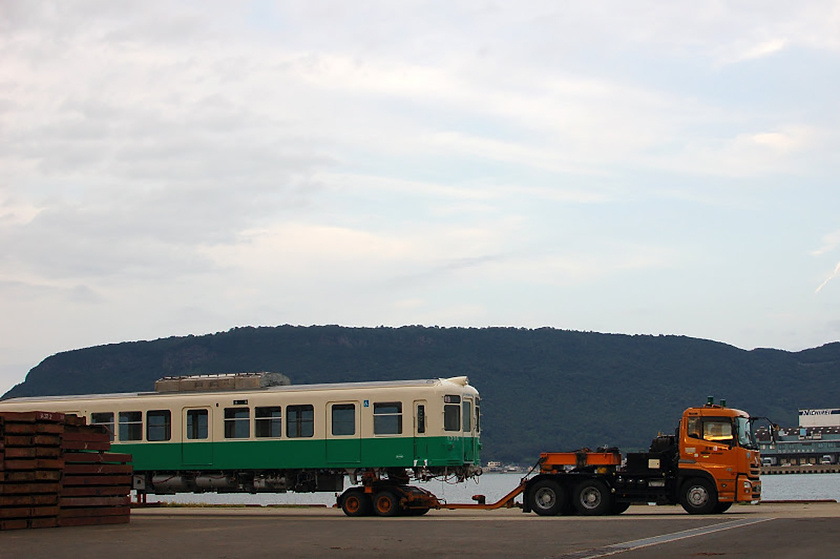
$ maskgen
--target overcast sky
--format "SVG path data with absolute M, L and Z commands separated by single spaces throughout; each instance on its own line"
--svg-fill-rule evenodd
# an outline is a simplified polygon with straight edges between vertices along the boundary
M 0 0 L 0 394 L 45 358 L 60 351 L 115 342 L 224 331 L 236 326 L 296 324 L 550 327 L 630 334 L 676 334 L 716 340 L 744 348 L 804 349 L 840 339 L 840 60 L 840 4 L 836 1 L 454 1 L 144 2 Z

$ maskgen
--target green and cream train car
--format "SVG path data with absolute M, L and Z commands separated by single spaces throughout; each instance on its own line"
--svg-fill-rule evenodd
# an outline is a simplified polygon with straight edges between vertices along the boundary
M 102 424 L 113 434 L 112 450 L 133 455 L 134 487 L 139 493 L 216 492 L 342 491 L 345 476 L 371 484 L 404 484 L 409 479 L 427 479 L 444 476 L 462 480 L 480 473 L 480 397 L 464 376 L 444 379 L 275 386 L 235 390 L 203 390 L 74 396 L 14 398 L 0 402 L 0 411 L 35 410 L 61 412 L 85 417 L 89 424 Z

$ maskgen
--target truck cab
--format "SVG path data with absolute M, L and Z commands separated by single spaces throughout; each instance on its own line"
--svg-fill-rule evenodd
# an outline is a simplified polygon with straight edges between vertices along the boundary
M 761 458 L 753 435 L 751 417 L 745 412 L 709 402 L 705 406 L 686 409 L 679 426 L 679 464 L 678 468 L 681 502 L 687 510 L 694 508 L 699 512 L 713 512 L 715 508 L 725 510 L 735 502 L 751 502 L 760 500 L 761 489 L 760 476 Z

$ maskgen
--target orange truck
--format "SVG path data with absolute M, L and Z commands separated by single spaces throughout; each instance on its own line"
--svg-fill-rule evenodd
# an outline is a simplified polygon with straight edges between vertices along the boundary
M 710 397 L 706 406 L 685 409 L 674 435 L 660 435 L 653 439 L 648 452 L 627 454 L 624 459 L 618 449 L 601 449 L 595 452 L 585 449 L 577 452 L 543 453 L 534 469 L 539 468 L 537 475 L 524 478 L 518 487 L 495 504 L 486 504 L 481 496 L 474 497 L 477 503 L 443 505 L 439 508 L 462 509 L 489 509 L 513 506 L 514 498 L 523 494 L 523 511 L 546 516 L 561 514 L 604 515 L 622 513 L 633 503 L 680 504 L 690 514 L 711 514 L 724 512 L 734 503 L 747 503 L 760 501 L 760 455 L 753 434 L 753 418 L 743 411 L 726 407 L 725 402 L 716 405 Z

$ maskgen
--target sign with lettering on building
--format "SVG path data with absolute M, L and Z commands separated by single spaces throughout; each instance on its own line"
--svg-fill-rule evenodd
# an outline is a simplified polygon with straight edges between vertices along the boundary
M 833 408 L 829 409 L 799 409 L 799 427 L 840 427 L 840 408 Z

